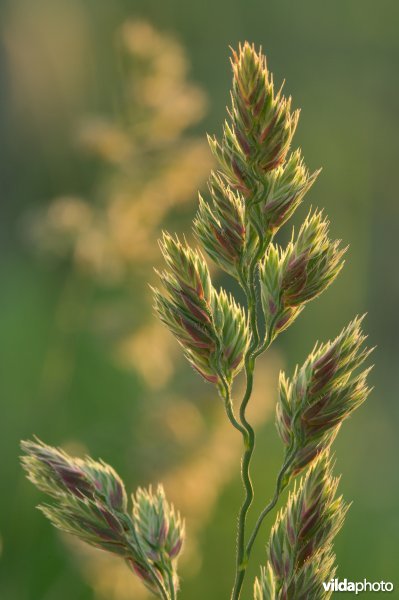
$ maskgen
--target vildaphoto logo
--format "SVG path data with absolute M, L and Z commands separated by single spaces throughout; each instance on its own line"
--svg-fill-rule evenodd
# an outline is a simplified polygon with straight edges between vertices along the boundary
M 343 592 L 354 592 L 357 594 L 367 591 L 376 592 L 391 592 L 394 588 L 393 583 L 384 581 L 376 582 L 370 582 L 365 579 L 362 581 L 355 582 L 349 581 L 346 578 L 342 580 L 336 578 L 331 580 L 328 582 L 323 582 L 324 591 Z

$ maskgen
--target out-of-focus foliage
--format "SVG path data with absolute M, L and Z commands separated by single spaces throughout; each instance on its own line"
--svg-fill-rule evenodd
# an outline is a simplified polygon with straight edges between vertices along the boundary
M 114 118 L 84 117 L 76 135 L 83 161 L 85 157 L 83 150 L 98 157 L 103 165 L 94 186 L 90 199 L 70 196 L 57 197 L 43 210 L 34 211 L 26 220 L 27 233 L 39 254 L 69 261 L 72 277 L 77 273 L 83 278 L 92 279 L 99 287 L 126 288 L 135 280 L 141 283 L 135 286 L 131 302 L 140 306 L 140 320 L 131 336 L 126 329 L 115 347 L 116 359 L 138 370 L 150 388 L 160 389 L 173 374 L 173 347 L 151 316 L 146 281 L 152 278 L 152 264 L 159 261 L 159 250 L 156 240 L 162 225 L 170 212 L 192 199 L 198 186 L 202 184 L 211 164 L 211 159 L 204 140 L 186 133 L 187 128 L 198 122 L 204 116 L 206 97 L 202 90 L 187 80 L 188 60 L 182 47 L 172 36 L 159 33 L 146 21 L 132 20 L 125 23 L 116 34 L 124 77 L 119 95 L 119 112 Z M 109 304 L 110 315 L 117 312 L 112 299 Z
M 171 36 L 160 34 L 146 21 L 128 21 L 117 34 L 120 47 L 120 60 L 124 66 L 122 88 L 119 100 L 119 112 L 114 119 L 103 117 L 86 117 L 77 133 L 81 146 L 104 161 L 104 171 L 96 182 L 92 197 L 89 201 L 78 197 L 60 197 L 32 218 L 31 234 L 41 251 L 61 256 L 69 255 L 77 268 L 103 281 L 118 282 L 131 275 L 134 269 L 152 263 L 159 253 L 154 241 L 165 218 L 172 209 L 192 199 L 194 191 L 201 184 L 210 167 L 210 156 L 203 139 L 185 135 L 186 129 L 202 119 L 206 106 L 206 96 L 200 88 L 187 81 L 188 61 L 182 47 Z
M 398 209 L 396 175 L 399 82 L 397 78 L 399 6 L 395 3 L 351 2 L 268 3 L 231 1 L 213 3 L 137 0 L 133 9 L 157 26 L 139 25 L 164 41 L 164 30 L 179 67 L 164 66 L 163 86 L 177 85 L 185 98 L 175 115 L 180 122 L 159 113 L 160 94 L 143 95 L 126 83 L 145 75 L 150 58 L 124 46 L 132 26 L 121 27 L 133 10 L 127 0 L 86 2 L 82 0 L 6 0 L 2 4 L 2 93 L 0 107 L 2 189 L 0 330 L 3 415 L 0 442 L 2 461 L 0 596 L 8 600 L 139 599 L 139 591 L 125 586 L 132 578 L 99 552 L 88 553 L 80 547 L 70 553 L 32 505 L 40 499 L 24 479 L 17 460 L 19 440 L 34 433 L 76 455 L 89 451 L 113 464 L 130 486 L 163 480 L 169 497 L 187 518 L 188 539 L 183 579 L 184 597 L 196 600 L 228 596 L 235 540 L 230 527 L 240 499 L 240 483 L 231 479 L 239 459 L 239 439 L 224 422 L 221 406 L 209 399 L 211 387 L 201 383 L 179 359 L 174 340 L 150 316 L 149 267 L 159 255 L 155 242 L 164 221 L 178 229 L 194 216 L 196 190 L 209 170 L 209 155 L 205 147 L 205 132 L 216 132 L 225 109 L 230 78 L 225 68 L 228 46 L 248 38 L 263 46 L 273 72 L 287 76 L 286 90 L 303 109 L 297 135 L 311 172 L 323 165 L 324 170 L 308 195 L 310 203 L 324 205 L 333 225 L 331 235 L 351 244 L 350 256 L 337 282 L 277 342 L 291 373 L 296 362 L 302 363 L 312 341 L 332 337 L 358 311 L 366 311 L 371 346 L 377 344 L 373 382 L 377 391 L 341 433 L 337 446 L 337 471 L 343 473 L 341 492 L 356 504 L 335 544 L 340 577 L 394 580 L 397 567 L 399 481 L 396 462 L 398 451 L 397 310 L 399 287 L 396 272 Z M 259 440 L 254 472 L 259 488 L 256 510 L 270 497 L 281 448 L 272 422 L 260 425 L 272 408 L 265 394 L 277 384 L 276 357 L 267 356 L 257 382 Z M 204 93 L 187 81 L 182 50 L 174 40 L 177 33 L 193 64 L 192 76 L 208 94 L 208 112 L 204 119 Z M 253 565 L 265 560 L 264 542 L 260 539 Z M 164 122 L 163 136 L 154 135 L 155 115 Z M 42 253 L 33 252 L 32 238 L 41 241 Z M 92 240 L 86 247 L 81 240 L 86 233 Z M 132 221 L 142 222 L 140 233 Z M 308 206 L 298 216 L 302 221 Z

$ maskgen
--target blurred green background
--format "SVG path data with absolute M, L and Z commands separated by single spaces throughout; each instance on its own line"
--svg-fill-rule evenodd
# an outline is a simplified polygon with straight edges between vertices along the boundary
M 351 244 L 345 269 L 333 287 L 307 308 L 260 367 L 258 391 L 258 440 L 254 471 L 257 488 L 256 509 L 270 496 L 282 453 L 271 415 L 279 367 L 291 369 L 305 358 L 315 342 L 335 335 L 357 313 L 368 312 L 365 326 L 375 350 L 374 391 L 366 404 L 343 428 L 335 445 L 342 494 L 353 504 L 336 544 L 340 578 L 393 581 L 398 587 L 399 530 L 398 279 L 398 124 L 399 4 L 392 1 L 297 2 L 145 0 L 12 0 L 1 3 L 0 94 L 1 165 L 0 344 L 1 396 L 0 597 L 5 600 L 125 600 L 144 597 L 115 566 L 61 538 L 34 507 L 43 497 L 25 480 L 18 463 L 19 439 L 36 434 L 47 442 L 102 458 L 114 465 L 131 487 L 163 479 L 178 504 L 189 513 L 194 542 L 187 548 L 189 559 L 183 566 L 182 599 L 228 598 L 233 572 L 236 511 L 242 494 L 238 474 L 239 440 L 225 428 L 222 409 L 213 392 L 181 360 L 173 341 L 154 324 L 146 282 L 153 279 L 152 267 L 158 260 L 156 239 L 162 226 L 186 230 L 196 210 L 196 188 L 205 184 L 210 159 L 202 144 L 206 133 L 220 133 L 230 82 L 228 47 L 246 39 L 262 45 L 277 82 L 287 79 L 286 88 L 302 111 L 296 139 L 311 170 L 323 165 L 323 173 L 295 217 L 302 220 L 310 204 L 326 208 L 333 235 Z M 244 597 L 251 598 L 250 585 L 263 557 L 268 530 L 263 527 Z M 156 75 L 147 72 L 146 59 L 156 62 Z M 159 116 L 165 97 L 171 111 Z M 142 208 L 130 211 L 139 196 Z M 127 30 L 126 21 L 134 19 L 137 25 Z M 169 69 L 175 86 L 169 90 Z M 192 64 L 187 75 L 185 59 Z

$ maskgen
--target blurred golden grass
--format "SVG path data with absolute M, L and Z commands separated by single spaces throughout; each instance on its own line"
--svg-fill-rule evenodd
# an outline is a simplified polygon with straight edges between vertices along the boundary
M 25 224 L 30 239 L 40 256 L 70 261 L 71 273 L 100 286 L 127 288 L 133 283 L 136 303 L 149 290 L 138 278 L 145 268 L 147 280 L 152 278 L 151 266 L 160 260 L 157 240 L 162 224 L 175 207 L 192 200 L 208 174 L 211 164 L 211 156 L 205 141 L 193 136 L 185 130 L 201 119 L 206 108 L 206 98 L 203 91 L 187 79 L 189 64 L 182 47 L 169 35 L 160 33 L 145 21 L 128 21 L 117 35 L 117 43 L 125 67 L 126 79 L 123 83 L 120 102 L 125 110 L 113 118 L 101 116 L 87 116 L 78 128 L 77 138 L 81 149 L 99 157 L 105 163 L 90 198 L 66 195 L 53 199 L 45 210 L 38 210 L 26 217 Z M 173 374 L 173 342 L 158 323 L 148 324 L 150 311 L 143 315 L 141 330 L 121 334 L 113 355 L 121 366 L 136 369 L 151 389 L 161 389 Z M 148 361 L 150 347 L 157 348 L 151 354 L 152 360 Z
M 86 117 L 78 128 L 77 136 L 80 147 L 102 159 L 107 167 L 97 183 L 94 197 L 89 199 L 67 196 L 56 198 L 45 211 L 34 213 L 29 222 L 30 235 L 36 247 L 47 254 L 58 256 L 69 255 L 75 267 L 102 282 L 119 283 L 132 273 L 135 266 L 153 262 L 158 256 L 156 240 L 163 220 L 175 206 L 193 199 L 199 186 L 203 184 L 211 166 L 211 157 L 204 140 L 188 135 L 185 130 L 201 120 L 206 110 L 206 96 L 200 88 L 187 80 L 188 62 L 182 47 L 170 36 L 157 32 L 148 22 L 130 21 L 124 25 L 118 36 L 119 49 L 125 64 L 126 78 L 120 100 L 123 113 L 112 118 L 97 115 Z

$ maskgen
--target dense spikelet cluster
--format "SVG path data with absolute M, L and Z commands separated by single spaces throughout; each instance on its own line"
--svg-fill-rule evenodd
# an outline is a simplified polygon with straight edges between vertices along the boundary
M 321 212 L 316 211 L 309 214 L 300 229 L 296 239 L 292 238 L 285 250 L 271 243 L 260 268 L 261 294 L 263 308 L 269 331 L 269 335 L 275 335 L 288 327 L 301 311 L 306 303 L 315 298 L 320 294 L 332 283 L 339 273 L 343 265 L 342 257 L 346 249 L 339 248 L 339 241 L 330 241 L 328 237 L 328 223 L 323 217 Z
M 332 549 L 332 542 L 342 525 L 347 509 L 341 497 L 336 496 L 338 479 L 331 476 L 331 461 L 325 452 L 309 470 L 297 489 L 290 496 L 287 505 L 280 513 L 272 530 L 267 551 L 268 557 L 267 567 L 262 569 L 260 578 L 255 581 L 254 600 L 325 600 L 331 596 L 331 592 L 324 592 L 322 583 L 332 578 L 335 571 L 334 562 L 335 558 Z
M 127 496 L 123 482 L 111 466 L 88 458 L 80 459 L 71 457 L 61 450 L 38 441 L 23 441 L 21 445 L 25 454 L 22 458 L 22 463 L 31 482 L 55 500 L 55 504 L 39 506 L 41 510 L 58 529 L 76 536 L 81 540 L 93 546 L 120 556 L 153 593 L 163 598 L 174 597 L 179 584 L 176 572 L 176 560 L 183 546 L 184 534 L 184 525 L 178 513 L 167 502 L 161 485 L 156 491 L 139 489 L 133 499 L 133 511 L 129 513 Z
M 184 540 L 184 524 L 179 515 L 166 500 L 163 488 L 160 484 L 154 494 L 151 488 L 147 489 L 139 488 L 132 497 L 133 505 L 132 515 L 136 528 L 139 544 L 148 558 L 156 565 L 158 570 L 169 583 L 165 587 L 170 586 L 172 590 L 176 590 L 180 587 L 177 574 L 172 562 L 176 559 L 181 552 Z M 147 571 L 142 572 L 141 567 L 135 562 L 130 561 L 130 566 L 140 577 L 151 584 Z
M 320 171 L 310 174 L 303 161 L 299 148 L 291 154 L 284 165 L 280 166 L 268 173 L 264 180 L 264 189 L 262 194 L 258 194 L 256 201 L 250 206 L 249 217 L 254 226 L 259 231 L 270 231 L 273 233 L 279 229 L 292 215 L 298 207 L 306 193 L 314 183 Z
M 28 479 L 42 491 L 54 498 L 62 497 L 66 494 L 70 494 L 79 499 L 91 499 L 95 496 L 100 499 L 110 510 L 126 511 L 127 505 L 127 496 L 123 482 L 113 468 L 105 463 L 95 461 L 88 457 L 84 459 L 72 458 L 60 449 L 54 448 L 39 441 L 22 441 L 21 446 L 26 455 L 22 457 L 22 463 L 27 473 Z
M 161 245 L 162 252 L 168 269 L 159 274 L 165 290 L 154 289 L 155 308 L 159 317 L 175 336 L 184 349 L 185 354 L 192 366 L 209 382 L 220 384 L 222 379 L 230 382 L 242 367 L 245 353 L 249 344 L 249 335 L 244 311 L 223 289 L 218 293 L 212 285 L 206 262 L 198 250 L 192 250 L 188 245 L 165 233 Z
M 240 273 L 245 255 L 246 249 L 246 242 L 245 207 L 241 196 L 226 185 L 219 175 L 212 173 L 209 184 L 209 189 L 212 200 L 212 206 L 204 201 L 200 195 L 198 215 L 194 222 L 194 231 L 208 254 L 219 267 L 234 277 Z
M 225 122 L 222 139 L 209 138 L 210 147 L 218 162 L 219 172 L 211 176 L 209 185 L 212 202 L 208 205 L 201 197 L 199 211 L 195 226 L 196 233 L 210 257 L 223 269 L 241 281 L 245 279 L 250 264 L 262 258 L 273 235 L 292 215 L 315 180 L 319 172 L 309 173 L 298 150 L 288 155 L 300 111 L 291 112 L 291 98 L 285 98 L 281 89 L 275 94 L 273 79 L 267 68 L 265 57 L 246 42 L 232 57 L 233 81 L 229 114 L 230 122 Z
M 299 111 L 291 112 L 291 98 L 285 99 L 281 89 L 275 93 L 273 79 L 267 68 L 265 57 L 246 42 L 237 52 L 233 51 L 232 62 L 233 73 L 232 104 L 230 112 L 231 123 L 225 122 L 221 143 L 211 138 L 211 146 L 221 165 L 225 168 L 229 183 L 246 197 L 253 191 L 254 186 L 265 174 L 284 163 L 297 125 Z
M 371 350 L 363 346 L 365 338 L 361 331 L 361 319 L 357 318 L 348 325 L 334 341 L 317 345 L 302 366 L 296 369 L 293 377 L 290 381 L 282 372 L 280 376 L 279 397 L 276 413 L 278 431 L 282 440 L 287 447 L 296 449 L 291 469 L 294 475 L 305 467 L 322 451 L 331 444 L 343 420 L 365 401 L 370 391 L 366 382 L 370 367 L 360 372 L 356 371 L 369 355 Z
M 172 559 L 178 556 L 182 548 L 184 537 L 184 524 L 181 519 L 179 514 L 175 512 L 174 507 L 169 505 L 166 500 L 163 488 L 160 484 L 154 494 L 151 488 L 147 490 L 140 487 L 132 497 L 133 503 L 133 516 L 139 528 L 137 528 L 140 541 L 148 556 L 155 560 L 162 560 L 162 556 L 166 553 Z

